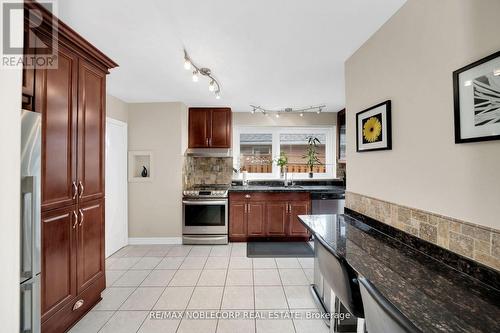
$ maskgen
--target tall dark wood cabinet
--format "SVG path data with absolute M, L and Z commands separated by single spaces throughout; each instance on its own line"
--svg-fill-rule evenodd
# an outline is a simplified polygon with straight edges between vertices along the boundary
M 72 326 L 101 299 L 101 292 L 105 289 L 104 226 L 105 114 L 106 76 L 117 64 L 110 59 L 37 3 L 29 0 L 25 2 L 25 9 L 36 9 L 40 16 L 36 18 L 25 14 L 25 28 L 32 36 L 36 36 L 36 44 L 51 43 L 55 26 L 57 30 L 57 68 L 24 69 L 23 78 L 23 107 L 42 113 L 42 156 L 41 185 L 42 207 L 41 252 L 42 263 L 41 276 L 41 309 L 42 333 L 65 332 Z M 35 24 L 29 20 L 40 20 L 43 24 Z M 57 25 L 52 25 L 56 19 Z
M 189 148 L 231 148 L 232 122 L 232 113 L 230 108 L 189 108 L 189 117 L 188 144 Z

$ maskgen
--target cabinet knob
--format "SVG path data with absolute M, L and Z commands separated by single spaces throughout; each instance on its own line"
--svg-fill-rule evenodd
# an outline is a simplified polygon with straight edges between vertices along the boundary
M 82 299 L 79 300 L 75 303 L 73 307 L 73 311 L 77 310 L 79 308 L 84 304 L 84 300 Z
M 251 195 L 250 194 L 246 194 L 245 197 L 246 199 L 250 199 L 251 197 Z

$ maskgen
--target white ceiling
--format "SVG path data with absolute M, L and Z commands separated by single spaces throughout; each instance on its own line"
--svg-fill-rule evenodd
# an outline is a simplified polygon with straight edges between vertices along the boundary
M 247 1 L 225 0 L 84 0 L 59 0 L 58 16 L 65 22 L 118 63 L 120 67 L 113 70 L 108 78 L 108 93 L 128 102 L 181 101 L 190 106 L 230 106 L 235 111 L 250 111 L 249 103 L 268 108 L 301 107 L 326 103 L 328 111 L 337 111 L 344 107 L 344 61 L 403 5 L 405 0 L 256 0 Z M 218 101 L 208 89 L 208 81 L 202 77 L 198 83 L 192 82 L 190 73 L 183 68 L 183 50 L 184 46 L 195 63 L 211 68 L 222 87 L 222 98 Z

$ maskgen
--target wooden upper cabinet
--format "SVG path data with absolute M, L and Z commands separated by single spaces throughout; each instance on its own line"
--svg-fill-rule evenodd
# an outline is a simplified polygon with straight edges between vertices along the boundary
M 287 230 L 288 215 L 287 210 L 288 206 L 286 202 L 268 202 L 266 205 L 266 212 L 267 236 L 286 236 Z
M 35 84 L 34 80 L 35 76 L 35 72 L 33 68 L 23 68 L 22 77 L 22 108 L 26 110 L 34 111 L 35 110 L 34 106 Z M 24 45 L 28 45 L 26 44 L 29 43 L 29 36 L 30 30 L 28 29 L 28 25 L 25 25 L 24 30 Z
M 105 73 L 96 68 L 92 65 L 84 60 L 80 60 L 79 66 L 78 103 L 78 173 L 79 201 L 84 202 L 104 197 L 104 187 L 105 133 Z
M 98 279 L 104 275 L 104 256 L 100 255 L 104 252 L 104 199 L 99 200 L 79 205 L 78 218 L 79 216 L 78 233 L 78 251 L 77 249 L 78 258 L 77 279 L 78 293 L 80 293 Z
M 227 108 L 223 108 L 219 109 L 212 109 L 211 114 L 211 127 L 210 148 L 230 148 L 232 139 L 231 137 L 232 133 L 232 114 L 231 109 Z
M 261 202 L 248 202 L 247 205 L 247 228 L 248 236 L 265 236 L 266 231 L 265 228 L 265 203 Z
M 189 135 L 188 139 L 189 143 L 189 148 L 205 148 L 209 147 L 210 127 L 210 109 L 200 108 L 189 108 L 189 127 L 188 131 Z
M 43 213 L 41 221 L 42 225 L 41 232 L 41 286 L 42 298 L 41 309 L 42 321 L 54 314 L 58 310 L 70 302 L 77 295 L 76 280 L 76 230 L 77 216 L 75 215 L 76 206 L 71 206 L 61 209 L 57 209 L 47 213 Z
M 308 231 L 298 219 L 298 215 L 305 215 L 309 214 L 310 209 L 310 205 L 309 201 L 300 201 L 296 202 L 289 202 L 289 213 L 290 217 L 289 226 L 289 235 L 294 236 L 303 236 L 305 237 L 309 235 Z
M 76 55 L 60 45 L 58 52 L 58 69 L 36 69 L 36 82 L 35 107 L 37 111 L 42 113 L 42 191 L 41 195 L 42 205 L 42 211 L 71 205 L 76 203 L 76 184 L 77 180 L 76 176 L 77 94 L 78 60 Z
M 232 114 L 230 108 L 189 108 L 189 135 L 188 142 L 189 148 L 231 148 L 232 123 Z

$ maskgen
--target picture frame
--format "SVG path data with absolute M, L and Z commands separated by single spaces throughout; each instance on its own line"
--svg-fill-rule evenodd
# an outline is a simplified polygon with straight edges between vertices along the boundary
M 361 152 L 387 150 L 392 150 L 392 130 L 391 107 L 391 100 L 388 100 L 356 113 L 356 151 Z
M 500 140 L 500 51 L 497 52 L 461 68 L 453 72 L 454 116 L 455 140 L 455 144 L 496 140 Z

